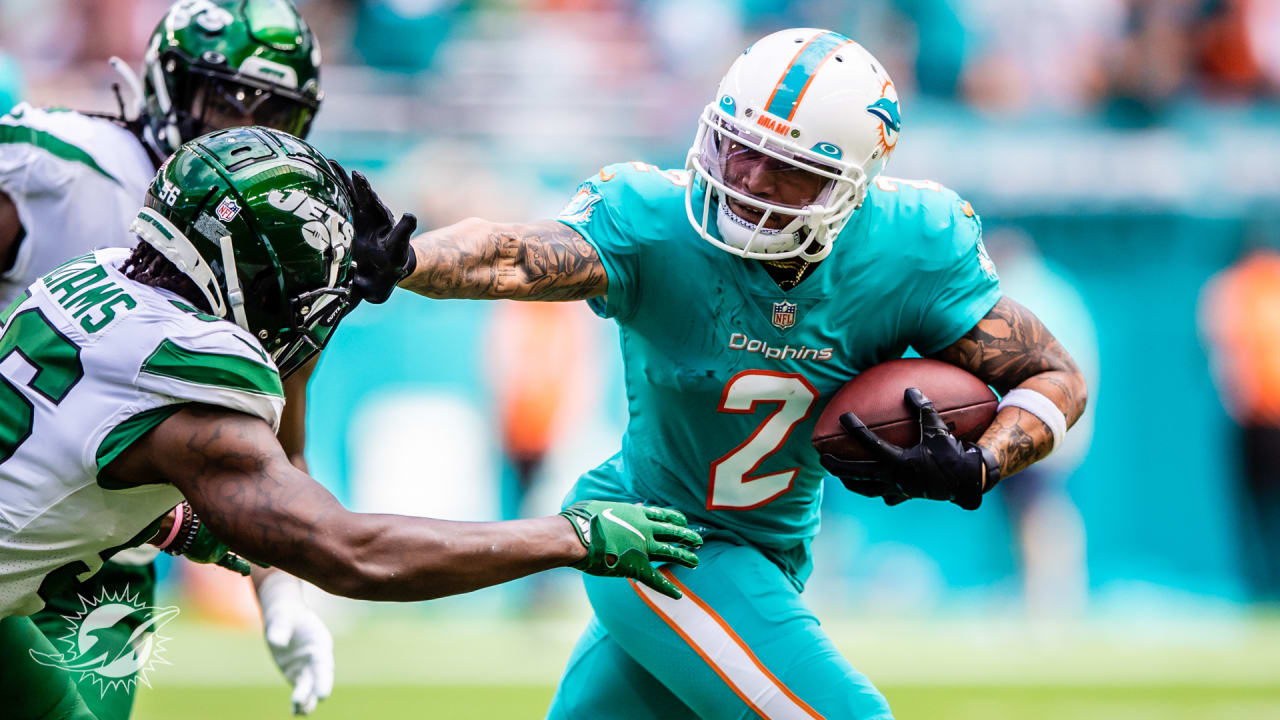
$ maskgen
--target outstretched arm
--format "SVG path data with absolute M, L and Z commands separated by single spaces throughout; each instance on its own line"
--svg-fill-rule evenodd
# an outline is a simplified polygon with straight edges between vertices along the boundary
M 603 502 L 589 512 L 505 522 L 475 523 L 349 512 L 319 484 L 292 465 L 267 424 L 260 419 L 231 411 L 194 405 L 173 414 L 103 469 L 105 477 L 131 485 L 169 481 L 178 487 L 215 536 L 237 552 L 311 582 L 332 593 L 360 599 L 414 601 L 470 591 L 570 563 L 588 573 L 626 576 L 658 587 L 663 581 L 650 562 L 674 561 L 693 566 L 697 560 L 688 549 L 702 542 L 696 534 L 686 529 L 678 512 Z M 624 515 L 628 524 L 600 523 Z
M 476 589 L 579 560 L 585 552 L 568 522 L 559 516 L 500 523 L 468 523 L 348 512 L 325 488 L 291 465 L 266 422 L 240 413 L 194 406 L 173 415 L 118 458 L 108 469 L 123 477 L 129 470 L 156 481 L 170 478 L 217 536 L 241 554 L 270 564 L 336 594 L 371 600 L 423 600 Z
M 1032 390 L 1047 398 L 1064 414 L 1069 428 L 1082 416 L 1087 399 L 1086 383 L 1074 360 L 1033 313 L 1008 297 L 1003 297 L 978 324 L 956 342 L 933 356 L 963 368 L 985 381 L 1003 395 L 1016 388 Z M 1019 407 L 1005 407 L 977 443 L 993 453 L 1000 467 L 1002 478 L 1006 478 L 1046 456 L 1053 447 L 1053 437 L 1049 427 L 1035 415 Z
M 358 297 L 373 304 L 384 302 L 397 286 L 434 298 L 570 301 L 605 295 L 608 277 L 597 251 L 575 230 L 554 220 L 505 224 L 472 218 L 411 238 L 417 220 L 408 213 L 397 222 L 359 171 L 351 174 L 349 185 L 355 211 L 355 236 L 352 253 L 356 269 L 355 292 Z M 334 168 L 345 178 L 340 167 Z
M 432 298 L 499 299 L 562 301 L 580 300 L 605 294 L 607 287 L 605 268 L 594 247 L 572 228 L 553 220 L 519 224 L 502 224 L 473 218 L 414 237 L 410 247 L 416 258 L 416 268 L 399 286 Z

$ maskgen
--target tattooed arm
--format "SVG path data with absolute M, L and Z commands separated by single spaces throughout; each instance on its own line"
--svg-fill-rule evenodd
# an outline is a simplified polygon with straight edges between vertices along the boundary
M 473 218 L 414 237 L 410 247 L 416 256 L 416 268 L 399 286 L 432 298 L 499 299 L 562 301 L 581 300 L 606 294 L 607 285 L 605 268 L 595 249 L 575 230 L 554 220 L 517 224 L 502 224 Z
M 293 465 L 265 422 L 244 414 L 202 406 L 190 406 L 174 414 L 125 451 L 103 471 L 107 477 L 130 484 L 173 482 L 215 535 L 239 553 L 274 566 L 338 595 L 375 600 L 421 600 L 465 592 L 580 560 L 586 553 L 571 524 L 557 516 L 497 523 L 467 523 L 388 515 L 350 513 L 329 492 Z
M 1003 297 L 976 326 L 956 342 L 933 356 L 939 359 L 961 367 L 985 381 L 1003 395 L 1015 388 L 1026 388 L 1040 393 L 1053 402 L 1066 416 L 1068 427 L 1074 424 L 1084 411 L 1087 395 L 1085 380 L 1070 355 L 1033 313 L 1008 297 Z M 1053 438 L 1048 426 L 1032 414 L 1016 407 L 1005 407 L 977 443 L 994 454 L 1005 479 L 1046 456 L 1052 448 Z

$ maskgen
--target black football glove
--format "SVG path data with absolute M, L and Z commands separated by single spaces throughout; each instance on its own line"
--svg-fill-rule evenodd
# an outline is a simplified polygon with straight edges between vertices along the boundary
M 843 429 L 879 459 L 870 461 L 847 461 L 826 453 L 821 460 L 823 466 L 841 479 L 850 490 L 872 497 L 882 497 L 888 505 L 895 505 L 909 498 L 923 498 L 953 502 L 964 509 L 975 510 L 981 505 L 984 487 L 994 485 L 999 479 L 999 468 L 991 452 L 972 443 L 959 440 L 950 432 L 931 402 L 916 388 L 907 388 L 905 400 L 918 411 L 921 439 L 917 445 L 904 449 L 883 440 L 872 432 L 852 413 L 846 413 L 839 418 Z
M 396 223 L 391 212 L 372 189 L 366 177 L 357 171 L 348 176 L 343 168 L 335 162 L 330 161 L 336 174 L 342 179 L 352 200 L 355 232 L 352 255 L 355 265 L 354 293 L 357 299 L 379 304 L 386 301 L 399 282 L 412 273 L 416 266 L 416 255 L 410 247 L 409 241 L 417 226 L 416 216 L 406 212 Z

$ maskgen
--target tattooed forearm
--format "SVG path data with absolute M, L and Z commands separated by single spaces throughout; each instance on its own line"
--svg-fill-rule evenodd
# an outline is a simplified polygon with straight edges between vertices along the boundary
M 405 288 L 433 298 L 497 299 L 560 301 L 580 300 L 604 294 L 608 286 L 604 266 L 593 246 L 572 228 L 551 220 L 522 224 L 499 224 L 477 219 L 471 219 L 415 237 L 411 243 L 417 259 L 416 271 L 400 284 Z
M 1007 297 L 1001 299 L 972 330 L 934 357 L 964 368 L 985 381 L 1003 395 L 1016 387 L 1034 390 L 1051 400 L 1066 417 L 1069 427 L 1083 414 L 1087 399 L 1086 384 L 1073 359 L 1036 316 L 1024 307 Z M 1017 408 L 1006 408 L 978 442 L 998 456 L 1003 477 L 1008 477 L 1047 455 L 1052 447 L 1052 434 L 1044 423 L 1029 413 Z
M 1000 412 L 979 441 L 980 445 L 991 450 L 995 456 L 1001 471 L 1001 478 L 1006 478 L 1045 457 L 1051 451 L 1052 441 L 1050 430 L 1037 418 L 1018 407 L 1010 407 Z M 989 481 L 984 490 L 989 490 L 996 484 Z

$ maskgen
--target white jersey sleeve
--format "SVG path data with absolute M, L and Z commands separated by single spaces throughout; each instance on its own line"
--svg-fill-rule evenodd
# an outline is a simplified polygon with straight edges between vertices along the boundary
M 99 248 L 132 246 L 135 241 L 127 229 L 141 205 L 155 169 L 143 145 L 132 133 L 107 119 L 90 117 L 72 111 L 39 109 L 22 102 L 0 118 L 0 189 L 13 200 L 25 232 L 13 267 L 0 277 L 0 310 L 31 283 L 67 259 Z
M 285 400 L 277 369 L 253 337 L 235 324 L 195 312 L 174 294 L 129 280 L 118 271 L 129 250 L 101 250 L 69 261 L 41 278 L 0 315 L 0 406 L 7 408 L 0 420 L 0 617 L 36 612 L 47 597 L 94 573 L 115 550 L 145 540 L 150 525 L 183 499 L 173 485 L 116 486 L 99 477 L 99 471 L 157 425 L 191 402 L 219 406 L 260 418 L 277 428 Z

